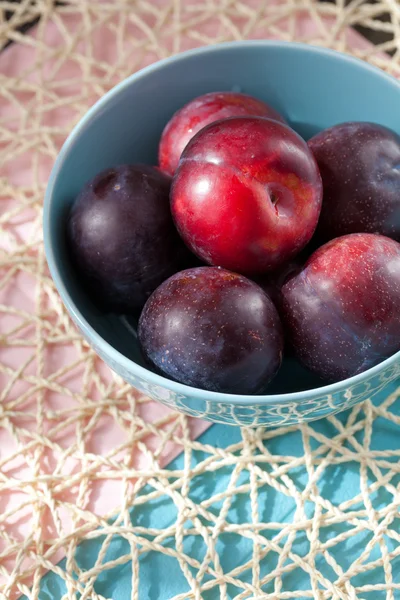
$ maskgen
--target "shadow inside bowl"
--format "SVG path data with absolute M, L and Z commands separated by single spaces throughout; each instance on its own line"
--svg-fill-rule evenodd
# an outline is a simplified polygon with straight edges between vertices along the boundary
M 130 316 L 106 315 L 102 315 L 96 326 L 97 330 L 104 338 L 111 345 L 122 354 L 139 365 L 149 370 L 157 371 L 151 368 L 141 352 L 139 344 L 137 340 L 137 318 Z M 295 392 L 313 389 L 326 385 L 326 382 L 311 373 L 306 369 L 294 358 L 289 356 L 284 359 L 282 366 L 277 375 L 267 387 L 261 392 L 267 394 L 278 394 Z

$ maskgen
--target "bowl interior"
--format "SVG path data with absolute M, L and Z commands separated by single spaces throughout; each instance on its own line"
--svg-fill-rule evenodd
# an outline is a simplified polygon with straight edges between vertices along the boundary
M 79 321 L 85 320 L 110 345 L 139 365 L 144 366 L 135 333 L 136 320 L 101 314 L 81 289 L 67 256 L 64 237 L 65 219 L 71 204 L 84 183 L 104 168 L 122 163 L 143 162 L 157 165 L 157 147 L 162 130 L 173 113 L 189 100 L 206 92 L 232 89 L 253 95 L 269 103 L 284 115 L 292 126 L 306 139 L 322 129 L 344 121 L 365 120 L 385 125 L 400 133 L 400 87 L 395 81 L 365 64 L 335 53 L 301 45 L 267 42 L 251 43 L 246 42 L 219 46 L 188 53 L 152 66 L 122 83 L 92 108 L 74 131 L 65 145 L 54 169 L 46 200 L 44 230 L 50 265 L 53 275 L 57 271 L 58 288 L 63 287 L 70 299 L 70 310 Z M 292 359 L 287 358 L 277 378 L 268 387 L 267 393 L 275 394 L 298 391 L 319 387 L 325 383 L 306 371 Z

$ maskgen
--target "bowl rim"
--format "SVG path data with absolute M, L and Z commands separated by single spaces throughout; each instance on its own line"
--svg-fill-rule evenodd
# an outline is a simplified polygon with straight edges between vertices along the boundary
M 309 401 L 321 396 L 328 396 L 362 382 L 396 363 L 400 360 L 400 351 L 367 370 L 344 380 L 297 392 L 257 395 L 224 393 L 205 390 L 174 381 L 141 366 L 117 350 L 98 333 L 83 316 L 73 301 L 56 265 L 51 228 L 50 211 L 55 185 L 62 169 L 65 158 L 79 137 L 98 114 L 112 99 L 139 79 L 159 70 L 169 63 L 184 61 L 189 58 L 210 53 L 221 52 L 240 47 L 247 48 L 260 47 L 317 54 L 352 64 L 377 75 L 400 90 L 400 82 L 380 69 L 362 60 L 338 51 L 304 43 L 269 40 L 246 40 L 220 43 L 188 50 L 153 63 L 134 73 L 114 86 L 92 105 L 74 127 L 63 144 L 52 169 L 45 192 L 43 212 L 43 230 L 45 254 L 51 275 L 62 300 L 73 319 L 84 334 L 97 348 L 101 348 L 103 354 L 128 372 L 152 385 L 168 389 L 181 396 L 215 402 L 239 405 L 265 405 L 279 403 L 299 403 L 303 401 Z

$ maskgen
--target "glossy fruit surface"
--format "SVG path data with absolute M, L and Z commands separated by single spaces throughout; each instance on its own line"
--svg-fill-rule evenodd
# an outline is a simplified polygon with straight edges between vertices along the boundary
M 260 273 L 277 268 L 299 252 L 309 241 L 316 227 L 322 200 L 322 183 L 316 163 L 306 143 L 289 127 L 272 120 L 255 117 L 242 117 L 216 122 L 199 132 L 185 149 L 171 189 L 171 208 L 176 225 L 187 246 L 205 262 L 246 274 Z
M 225 118 L 243 116 L 260 116 L 276 120 L 285 123 L 284 118 L 274 109 L 267 104 L 251 96 L 236 92 L 212 92 L 196 98 L 187 104 L 175 113 L 166 126 L 162 135 L 159 148 L 159 164 L 162 170 L 171 175 L 175 173 L 182 153 L 187 144 L 194 136 L 200 130 L 211 123 Z
M 139 321 L 138 335 L 144 355 L 165 375 L 183 383 L 203 389 L 232 393 L 256 393 L 262 390 L 280 367 L 283 349 L 283 335 L 279 316 L 272 302 L 259 286 L 242 276 L 220 268 L 200 267 L 178 273 L 166 281 L 154 292 L 145 305 Z
M 177 233 L 172 220 L 169 204 L 170 178 L 153 167 L 144 165 L 123 165 L 103 171 L 84 187 L 72 207 L 67 227 L 67 238 L 69 251 L 83 284 L 90 292 L 95 302 L 115 311 L 131 312 L 141 308 L 149 296 L 160 283 L 184 266 L 188 252 Z
M 296 354 L 303 364 L 320 376 L 331 381 L 340 380 L 364 371 L 400 349 L 400 244 L 386 237 L 373 234 L 351 234 L 331 241 L 315 252 L 300 273 L 292 278 L 282 287 L 283 306 L 282 314 Z
M 324 197 L 316 236 L 324 242 L 347 233 L 363 232 L 379 233 L 400 241 L 400 137 L 389 129 L 372 123 L 358 122 L 350 122 L 335 126 L 319 133 L 309 141 L 309 145 L 317 161 L 323 181 Z

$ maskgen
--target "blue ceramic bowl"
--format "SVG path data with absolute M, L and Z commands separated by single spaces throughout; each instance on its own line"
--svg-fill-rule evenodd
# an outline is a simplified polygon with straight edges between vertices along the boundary
M 150 371 L 144 364 L 139 349 L 134 323 L 124 318 L 101 313 L 91 302 L 81 288 L 67 257 L 64 238 L 65 219 L 72 202 L 85 182 L 103 169 L 120 163 L 145 162 L 156 164 L 158 143 L 162 129 L 174 112 L 191 99 L 206 92 L 233 89 L 253 95 L 269 103 L 285 116 L 293 127 L 306 139 L 320 130 L 344 121 L 365 120 L 382 124 L 400 133 L 400 85 L 396 80 L 363 62 L 335 52 L 299 44 L 259 41 L 222 44 L 190 51 L 157 63 L 135 74 L 115 87 L 93 106 L 75 128 L 62 149 L 51 174 L 44 205 L 44 242 L 49 267 L 58 290 L 71 316 L 88 342 L 108 365 L 125 380 L 148 395 L 177 410 L 216 422 L 250 426 L 268 425 L 279 426 L 315 419 L 344 409 L 376 394 L 400 374 L 400 352 L 361 374 L 336 384 L 326 385 L 290 359 L 286 359 L 280 372 L 268 389 L 269 395 L 245 396 L 209 392 L 174 382 Z

